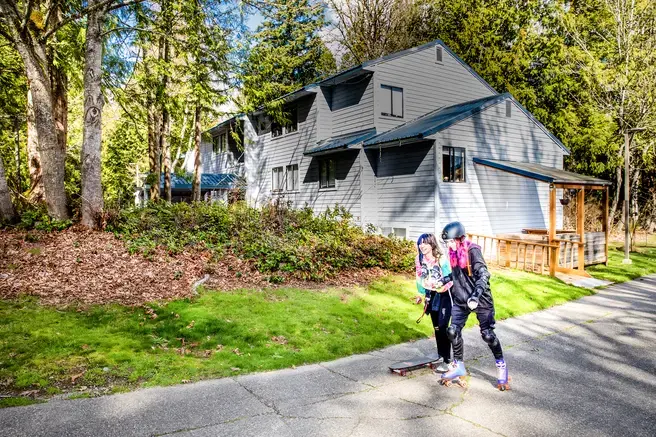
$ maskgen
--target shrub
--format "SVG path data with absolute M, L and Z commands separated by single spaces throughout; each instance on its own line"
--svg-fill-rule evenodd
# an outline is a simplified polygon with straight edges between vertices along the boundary
M 143 208 L 133 208 L 121 211 L 112 222 L 108 224 L 108 229 L 127 240 L 131 250 L 147 253 L 156 247 L 163 247 L 173 254 L 190 247 L 208 248 L 222 254 L 226 252 L 245 259 L 251 260 L 259 271 L 269 274 L 272 282 L 279 282 L 284 275 L 305 279 L 320 280 L 333 275 L 344 269 L 377 267 L 398 271 L 408 271 L 413 265 L 413 245 L 404 240 L 366 233 L 352 223 L 352 216 L 343 208 L 336 206 L 316 216 L 310 208 L 294 209 L 281 202 L 272 203 L 260 208 L 251 208 L 242 201 L 227 205 L 203 203 L 150 204 Z

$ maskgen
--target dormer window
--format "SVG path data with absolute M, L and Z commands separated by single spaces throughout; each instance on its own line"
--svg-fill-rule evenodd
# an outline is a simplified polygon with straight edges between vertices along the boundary
M 213 152 L 216 153 L 223 153 L 227 151 L 227 133 L 224 132 L 224 133 L 217 134 L 219 135 L 213 137 Z
M 274 120 L 271 125 L 271 134 L 273 138 L 292 133 L 298 131 L 298 111 L 296 107 L 285 110 L 289 112 L 287 112 L 286 117 L 288 120 L 285 125 L 282 125 Z
M 403 118 L 403 90 L 402 88 L 385 85 L 381 85 L 381 115 L 400 118 Z

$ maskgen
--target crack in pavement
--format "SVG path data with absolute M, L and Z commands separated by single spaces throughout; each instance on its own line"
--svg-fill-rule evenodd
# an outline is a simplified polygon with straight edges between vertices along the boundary
M 376 386 L 358 380 L 354 378 L 352 378 L 337 371 L 333 369 L 331 369 L 327 367 L 322 363 L 318 363 L 318 366 L 323 368 L 328 371 L 332 373 L 354 382 L 373 388 L 376 388 Z M 368 390 L 362 390 L 364 391 L 362 392 L 366 391 Z
M 162 437 L 164 436 L 178 434 L 182 432 L 188 432 L 207 428 L 226 424 L 235 423 L 240 421 L 257 417 L 271 416 L 276 413 L 263 413 L 250 416 L 244 416 L 214 423 L 200 426 L 196 427 L 192 427 L 179 429 L 173 431 L 157 434 L 151 434 L 151 436 L 156 437 Z

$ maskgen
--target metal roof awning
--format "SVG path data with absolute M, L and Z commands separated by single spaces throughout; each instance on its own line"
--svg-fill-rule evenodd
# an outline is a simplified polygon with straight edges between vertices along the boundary
M 503 171 L 521 176 L 562 187 L 571 186 L 605 187 L 611 185 L 611 182 L 601 179 L 572 172 L 537 164 L 511 161 L 485 159 L 474 157 L 473 159 L 474 163 L 494 168 Z
M 445 129 L 460 121 L 473 115 L 509 97 L 509 94 L 501 94 L 487 97 L 464 103 L 438 109 L 423 115 L 417 118 L 367 140 L 364 144 L 365 147 L 370 147 L 386 143 L 397 142 L 410 139 L 422 139 L 428 136 Z
M 203 173 L 201 176 L 201 190 L 207 190 L 230 189 L 234 187 L 237 177 L 233 174 L 225 174 Z M 183 177 L 175 174 L 171 174 L 171 189 L 175 191 L 191 191 L 192 187 L 192 180 L 193 176 Z M 160 188 L 164 189 L 164 175 L 161 175 L 160 182 Z
M 356 148 L 362 142 L 372 137 L 376 134 L 376 128 L 371 128 L 369 129 L 335 137 L 328 138 L 317 143 L 314 148 L 304 152 L 304 155 L 309 156 L 317 156 Z

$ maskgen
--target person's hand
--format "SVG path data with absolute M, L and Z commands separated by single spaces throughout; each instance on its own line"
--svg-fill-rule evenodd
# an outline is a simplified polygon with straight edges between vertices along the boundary
M 417 304 L 421 304 L 421 303 L 423 299 L 421 295 L 417 295 L 414 299 L 414 303 Z
M 478 299 L 473 298 L 469 298 L 467 302 L 467 305 L 470 310 L 473 311 L 478 307 Z

